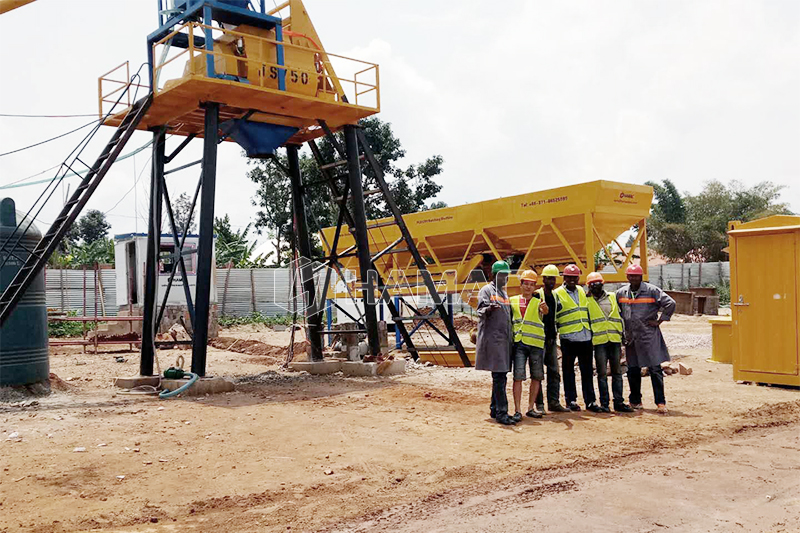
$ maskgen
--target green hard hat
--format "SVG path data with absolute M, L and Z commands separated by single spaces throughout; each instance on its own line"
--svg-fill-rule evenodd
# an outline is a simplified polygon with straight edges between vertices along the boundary
M 506 261 L 500 260 L 493 263 L 492 268 L 492 274 L 494 275 L 501 271 L 510 272 L 510 266 Z

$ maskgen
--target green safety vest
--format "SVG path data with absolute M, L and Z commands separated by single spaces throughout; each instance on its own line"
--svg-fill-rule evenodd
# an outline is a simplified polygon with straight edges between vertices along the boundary
M 592 341 L 593 345 L 597 345 L 604 344 L 608 342 L 621 343 L 622 339 L 623 323 L 615 293 L 606 293 L 611 303 L 611 312 L 607 317 L 593 296 L 588 298 L 588 308 L 591 327 L 593 336 Z
M 541 301 L 536 295 L 529 300 L 524 318 L 521 314 L 520 302 L 521 296 L 512 296 L 510 300 L 512 311 L 514 338 L 514 342 L 521 342 L 526 345 L 543 348 L 545 343 L 545 336 L 544 325 L 539 313 L 539 305 Z
M 582 329 L 591 329 L 589 321 L 587 297 L 582 287 L 576 286 L 579 293 L 579 305 L 575 303 L 571 296 L 563 285 L 554 290 L 553 292 L 561 307 L 556 314 L 556 323 L 559 335 L 581 332 Z

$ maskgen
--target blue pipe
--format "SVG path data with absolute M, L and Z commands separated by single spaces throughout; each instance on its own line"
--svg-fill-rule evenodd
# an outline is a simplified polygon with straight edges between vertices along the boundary
M 195 383 L 199 379 L 199 375 L 191 372 L 184 372 L 183 377 L 190 377 L 190 381 L 180 387 L 174 391 L 169 391 L 167 388 L 159 393 L 159 399 L 165 399 L 170 398 L 178 395 L 185 391 Z

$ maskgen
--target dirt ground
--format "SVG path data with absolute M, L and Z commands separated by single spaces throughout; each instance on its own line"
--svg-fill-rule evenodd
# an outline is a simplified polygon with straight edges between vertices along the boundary
M 485 531 L 578 528 L 597 531 L 799 531 L 800 522 L 800 390 L 733 383 L 730 365 L 710 363 L 710 330 L 706 318 L 678 316 L 663 326 L 673 357 L 693 367 L 693 375 L 665 377 L 670 416 L 656 415 L 648 380 L 644 380 L 646 411 L 629 415 L 574 413 L 548 416 L 512 427 L 497 426 L 488 417 L 490 375 L 469 369 L 449 369 L 409 364 L 407 375 L 388 378 L 349 378 L 280 371 L 281 354 L 259 355 L 209 348 L 208 373 L 238 379 L 238 391 L 222 395 L 170 400 L 126 396 L 112 386 L 113 376 L 137 374 L 139 355 L 125 352 L 82 353 L 80 348 L 52 348 L 51 371 L 64 380 L 64 389 L 42 399 L 0 402 L 0 531 Z M 223 337 L 286 347 L 290 333 L 237 327 L 223 332 Z M 190 359 L 190 351 L 170 350 L 160 352 L 160 368 L 172 365 L 178 353 Z

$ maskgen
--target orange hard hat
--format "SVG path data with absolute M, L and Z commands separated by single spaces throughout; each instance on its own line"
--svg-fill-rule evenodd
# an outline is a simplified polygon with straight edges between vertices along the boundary
M 643 275 L 643 270 L 641 266 L 636 264 L 632 264 L 627 267 L 626 271 L 626 275 Z
M 586 281 L 588 285 L 589 284 L 595 282 L 599 282 L 604 283 L 604 280 L 602 274 L 598 272 L 591 272 L 587 277 Z
M 563 272 L 563 276 L 579 276 L 581 275 L 581 271 L 579 267 L 574 264 L 569 264 L 571 265 L 566 266 Z
M 520 275 L 520 280 L 523 281 L 530 281 L 535 283 L 537 281 L 538 277 L 534 270 L 524 270 Z

